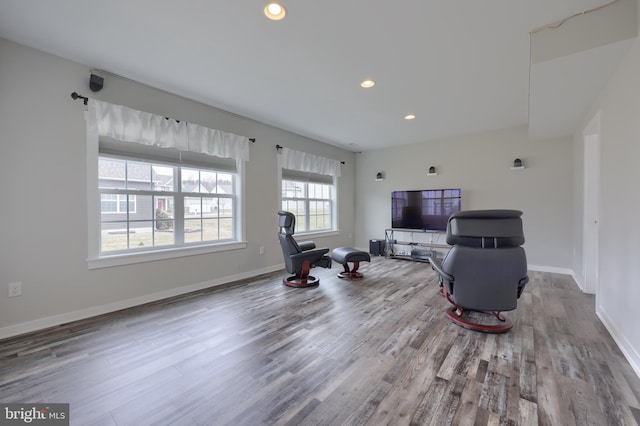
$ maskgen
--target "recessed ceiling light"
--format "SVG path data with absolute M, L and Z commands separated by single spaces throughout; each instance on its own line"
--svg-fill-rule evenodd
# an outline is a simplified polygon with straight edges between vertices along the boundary
M 264 12 L 267 17 L 272 20 L 280 20 L 284 18 L 286 14 L 286 9 L 277 1 L 273 0 L 268 2 L 264 9 Z
M 406 120 L 412 120 L 416 118 L 416 115 L 414 114 L 408 114 L 403 118 Z
M 369 80 L 365 80 L 360 83 L 360 86 L 364 88 L 370 88 L 376 85 L 375 81 L 368 79 Z

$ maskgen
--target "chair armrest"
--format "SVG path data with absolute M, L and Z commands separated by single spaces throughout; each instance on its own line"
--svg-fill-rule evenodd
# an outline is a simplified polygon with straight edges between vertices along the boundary
M 442 268 L 442 262 L 438 259 L 434 257 L 429 257 L 429 261 L 431 265 L 433 270 L 437 272 L 442 278 L 449 282 L 453 282 L 455 278 L 451 275 L 445 272 Z
M 313 249 L 317 248 L 316 247 L 315 243 L 312 241 L 305 241 L 303 242 L 299 242 L 298 244 L 301 250 L 303 251 L 307 251 Z
M 328 253 L 330 249 L 328 248 L 319 248 L 321 249 L 317 249 L 305 251 L 298 253 L 293 254 L 289 257 L 293 260 L 304 260 L 310 258 L 317 257 L 319 258 Z

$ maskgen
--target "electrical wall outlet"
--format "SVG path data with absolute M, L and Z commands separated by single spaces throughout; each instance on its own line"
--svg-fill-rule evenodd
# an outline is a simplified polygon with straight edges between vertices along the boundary
M 14 297 L 21 296 L 22 294 L 22 284 L 23 283 L 19 282 L 8 283 L 8 297 Z
M 260 255 L 264 255 L 265 253 L 265 248 L 264 246 L 260 246 L 259 249 L 259 253 Z

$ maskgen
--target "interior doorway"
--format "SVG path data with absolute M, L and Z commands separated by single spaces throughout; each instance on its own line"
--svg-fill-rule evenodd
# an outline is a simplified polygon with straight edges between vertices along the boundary
M 584 150 L 584 184 L 583 252 L 584 292 L 598 294 L 599 284 L 599 223 L 600 201 L 601 160 L 600 121 L 601 114 L 599 111 L 586 127 L 583 134 Z

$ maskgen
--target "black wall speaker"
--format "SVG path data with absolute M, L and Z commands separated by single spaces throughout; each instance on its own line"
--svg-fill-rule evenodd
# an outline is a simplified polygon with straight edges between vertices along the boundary
M 93 92 L 97 92 L 100 91 L 103 87 L 104 82 L 104 78 L 95 74 L 91 74 L 90 77 L 89 87 Z

